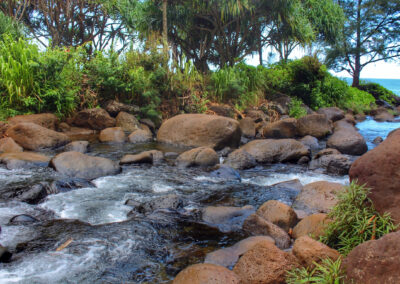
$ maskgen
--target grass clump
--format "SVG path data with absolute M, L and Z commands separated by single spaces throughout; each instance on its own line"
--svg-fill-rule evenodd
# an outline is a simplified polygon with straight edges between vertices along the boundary
M 370 190 L 364 186 L 360 185 L 353 181 L 345 190 L 338 195 L 338 203 L 327 216 L 333 221 L 326 226 L 324 235 L 320 237 L 320 241 L 333 248 L 338 250 L 341 254 L 346 255 L 356 246 L 366 241 L 370 240 L 377 239 L 388 233 L 395 231 L 397 227 L 393 222 L 389 214 L 380 215 L 374 208 L 372 203 L 368 196 Z
M 286 283 L 291 284 L 340 284 L 344 283 L 344 274 L 341 268 L 341 260 L 340 258 L 334 262 L 330 259 L 326 259 L 322 260 L 320 264 L 315 262 L 314 263 L 315 267 L 311 270 L 306 268 L 297 268 L 287 272 Z
M 289 116 L 297 119 L 307 115 L 307 110 L 303 107 L 303 103 L 300 99 L 294 98 L 292 98 L 290 103 L 289 106 Z

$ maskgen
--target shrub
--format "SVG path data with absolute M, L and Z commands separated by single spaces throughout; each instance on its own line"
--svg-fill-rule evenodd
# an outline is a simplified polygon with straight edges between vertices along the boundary
M 392 104 L 396 101 L 394 99 L 396 95 L 394 93 L 380 85 L 376 83 L 368 82 L 362 82 L 358 88 L 363 91 L 367 92 L 372 95 L 375 99 L 380 99 Z
M 307 111 L 303 106 L 303 102 L 300 100 L 296 98 L 292 98 L 292 99 L 289 105 L 289 116 L 292 117 L 297 118 L 297 119 L 307 115 Z
M 372 95 L 368 93 L 352 87 L 348 87 L 346 95 L 346 98 L 340 102 L 339 107 L 346 109 L 350 109 L 355 113 L 365 113 L 369 111 L 375 104 L 375 99 Z
M 9 36 L 14 39 L 24 38 L 24 26 L 18 22 L 7 16 L 4 13 L 0 12 L 0 39 L 1 41 L 4 35 L 5 35 Z
M 374 210 L 371 200 L 368 197 L 369 190 L 364 186 L 358 185 L 353 181 L 345 190 L 338 195 L 338 203 L 334 206 L 332 210 L 327 216 L 333 220 L 325 229 L 324 234 L 319 240 L 333 248 L 337 249 L 341 254 L 346 255 L 356 246 L 366 241 L 373 239 L 377 239 L 388 233 L 393 231 L 397 228 L 388 214 L 381 215 Z
M 344 274 L 341 268 L 341 260 L 340 258 L 334 262 L 330 259 L 326 259 L 322 260 L 320 264 L 315 262 L 314 261 L 315 268 L 311 270 L 304 268 L 298 268 L 287 272 L 286 283 L 291 284 L 340 284 L 344 283 Z

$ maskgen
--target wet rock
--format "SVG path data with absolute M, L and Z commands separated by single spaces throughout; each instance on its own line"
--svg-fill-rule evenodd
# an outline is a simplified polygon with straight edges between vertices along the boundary
M 125 155 L 120 161 L 120 165 L 135 164 L 147 163 L 154 164 L 158 164 L 162 162 L 164 158 L 163 152 L 155 150 L 149 150 L 151 151 L 146 151 L 139 154 L 133 155 Z
M 307 268 L 313 269 L 315 266 L 314 262 L 319 263 L 325 259 L 330 259 L 335 262 L 340 256 L 339 252 L 331 248 L 320 242 L 313 239 L 308 236 L 304 236 L 297 239 L 294 244 L 292 252 L 294 256 L 298 259 L 301 265 Z
M 139 205 L 135 205 L 132 201 L 130 201 L 126 203 L 127 205 L 135 207 L 135 210 L 140 213 L 144 214 L 148 214 L 160 209 L 165 209 L 176 210 L 183 207 L 184 203 L 183 199 L 179 196 L 175 194 L 170 194 L 162 196 L 161 196 L 154 199 L 149 202 L 143 203 Z
M 238 149 L 228 155 L 227 159 L 224 162 L 224 164 L 238 170 L 242 170 L 252 168 L 256 166 L 257 164 L 255 158 L 246 151 L 243 149 Z
M 365 284 L 386 283 L 391 284 L 400 283 L 400 260 L 399 256 L 400 250 L 400 232 L 387 234 L 378 240 L 373 240 L 362 243 L 353 249 L 344 260 L 342 264 L 346 272 L 347 280 L 350 283 L 361 283 Z
M 293 208 L 304 210 L 307 212 L 316 213 L 328 213 L 331 209 L 331 208 L 337 204 L 337 194 L 344 190 L 344 186 L 338 183 L 323 181 L 319 181 L 305 185 L 297 197 L 293 205 Z
M 25 202 L 29 204 L 37 204 L 44 199 L 48 195 L 47 190 L 47 184 L 41 183 L 33 186 L 27 191 L 26 191 L 19 196 L 18 195 L 18 200 Z
M 374 120 L 375 120 L 379 122 L 393 122 L 395 119 L 394 115 L 390 113 L 386 110 L 380 112 L 374 116 Z
M 241 147 L 241 149 L 247 152 L 256 159 L 257 162 L 262 163 L 271 163 L 288 162 L 292 161 L 296 162 L 303 156 L 309 156 L 309 150 L 301 143 L 293 139 L 282 139 L 278 140 L 268 139 L 263 139 L 261 140 L 255 140 Z
M 308 135 L 299 140 L 303 145 L 307 147 L 311 150 L 314 150 L 319 148 L 319 146 L 318 139 L 314 137 Z
M 116 123 L 115 119 L 108 114 L 106 110 L 99 108 L 89 109 L 83 110 L 77 113 L 73 120 L 73 124 L 77 126 L 97 130 L 102 130 L 108 128 L 114 127 Z
M 157 136 L 157 140 L 162 143 L 174 144 L 179 146 L 198 147 L 209 147 L 218 150 L 228 146 L 236 148 L 239 144 L 242 133 L 238 122 L 232 119 L 224 117 L 200 114 L 182 114 L 174 117 L 164 122 L 158 132 Z
M 301 220 L 295 227 L 293 230 L 292 236 L 295 240 L 303 236 L 310 236 L 315 239 L 318 239 L 323 233 L 325 227 L 330 221 L 327 217 L 327 215 L 323 213 L 318 213 L 306 217 Z
M 354 117 L 357 122 L 361 122 L 366 120 L 366 118 L 367 118 L 365 114 L 356 114 Z
M 333 122 L 343 119 L 345 116 L 344 111 L 336 107 L 325 107 L 327 108 L 322 108 L 317 111 L 317 113 L 326 115 L 327 118 Z
M 351 155 L 361 155 L 367 152 L 368 148 L 365 140 L 362 136 L 357 130 L 354 126 L 344 121 L 340 121 L 336 123 L 334 133 L 328 138 L 327 143 L 327 147 L 332 148 L 338 149 L 341 153 Z
M 56 115 L 49 113 L 44 113 L 40 114 L 20 115 L 18 115 L 8 119 L 8 121 L 10 125 L 14 125 L 20 123 L 34 123 L 42 127 L 47 128 L 52 130 L 56 130 L 57 129 L 58 121 L 59 121 Z
M 12 257 L 12 253 L 8 251 L 8 249 L 0 245 L 0 262 L 2 263 L 6 263 L 10 262 Z
M 226 147 L 224 148 L 221 150 L 220 150 L 217 152 L 219 156 L 223 157 L 227 157 L 228 155 L 234 151 L 235 150 L 229 147 Z
M 1 163 L 5 164 L 7 168 L 11 170 L 13 169 L 26 168 L 24 169 L 39 167 L 47 167 L 49 163 L 50 159 L 49 157 L 39 154 L 31 152 L 23 152 L 19 153 L 8 153 L 0 154 L 0 163 Z
M 87 141 L 73 141 L 65 146 L 64 151 L 69 152 L 69 151 L 73 151 L 77 152 L 84 153 L 88 152 L 89 142 Z
M 276 189 L 282 189 L 280 190 L 289 189 L 295 192 L 299 192 L 302 190 L 303 186 L 300 181 L 299 179 L 295 179 L 278 183 L 271 185 L 271 187 L 273 187 Z
M 113 100 L 109 100 L 105 105 L 105 109 L 111 116 L 115 117 L 121 112 L 134 113 L 138 113 L 140 110 L 138 106 L 132 105 L 127 105 L 120 102 Z
M 128 138 L 129 142 L 134 143 L 146 143 L 151 142 L 153 141 L 153 137 L 151 132 L 148 130 L 138 129 L 131 133 Z
M 287 232 L 297 224 L 298 220 L 297 216 L 294 210 L 289 206 L 285 204 L 275 200 L 270 200 L 261 205 L 256 212 L 256 214 L 268 221 L 278 226 L 283 229 Z
M 179 155 L 178 153 L 174 152 L 166 152 L 164 155 L 165 158 L 168 159 L 176 159 Z
M 293 118 L 288 118 L 286 119 L 280 120 L 266 125 L 263 129 L 262 133 L 264 138 L 271 138 L 275 139 L 288 138 L 293 138 L 297 136 L 297 120 Z
M 253 119 L 249 117 L 246 117 L 239 121 L 241 130 L 242 131 L 242 135 L 248 138 L 254 138 L 256 134 L 256 129 L 255 124 Z
M 120 111 L 116 118 L 116 126 L 121 128 L 123 131 L 131 133 L 139 129 L 140 129 L 140 125 L 139 121 L 135 118 L 135 116 L 126 112 Z
M 67 132 L 71 130 L 71 126 L 65 122 L 63 122 L 59 124 L 58 127 L 58 131 L 63 132 Z
M 34 223 L 40 221 L 34 217 L 24 214 L 20 214 L 22 215 L 17 215 L 11 218 L 9 222 L 9 224 L 19 224 Z
M 375 138 L 372 143 L 376 145 L 378 145 L 383 142 L 383 138 L 379 136 Z
M 52 192 L 54 193 L 65 192 L 76 189 L 83 188 L 94 188 L 95 186 L 94 184 L 89 181 L 85 179 L 73 178 L 68 179 L 58 180 L 51 183 L 50 187 Z
M 187 167 L 193 167 L 197 166 L 202 167 L 210 167 L 215 165 L 219 163 L 219 158 L 217 154 L 213 149 L 205 147 L 200 147 L 185 152 L 179 155 L 179 156 L 176 160 L 176 164 L 180 167 L 184 168 Z
M 69 141 L 69 137 L 64 134 L 45 128 L 33 123 L 20 123 L 8 128 L 6 135 L 10 137 L 17 143 L 25 149 L 34 151 L 39 150 L 45 148 L 54 148 L 66 145 Z
M 288 234 L 281 228 L 269 221 L 268 221 L 256 214 L 252 214 L 244 221 L 243 226 L 243 230 L 251 235 L 260 235 L 269 236 L 275 240 L 277 246 L 282 249 L 288 248 L 290 245 L 290 238 Z
M 227 232 L 237 231 L 241 229 L 244 221 L 248 216 L 254 213 L 255 209 L 251 206 L 238 207 L 218 206 L 208 206 L 202 210 L 202 220 L 210 226 L 218 229 L 222 232 L 229 233 Z
M 99 136 L 99 140 L 102 142 L 108 142 L 121 143 L 125 142 L 126 138 L 125 134 L 121 127 L 115 127 L 111 128 L 107 128 L 101 131 Z
M 12 138 L 6 137 L 8 138 L 4 138 L 0 139 L 0 153 L 14 153 L 23 152 L 23 148 L 16 143 L 15 142 Z
M 240 284 L 240 279 L 235 273 L 224 267 L 212 264 L 196 264 L 188 267 L 181 271 L 172 282 L 172 284 L 216 284 L 220 283 L 233 284 Z
M 323 156 L 330 155 L 340 155 L 341 153 L 336 149 L 331 148 L 328 148 L 324 149 L 320 151 L 315 155 L 314 159 L 317 159 Z
M 66 132 L 63 133 L 68 136 L 70 140 L 75 141 L 81 140 L 94 141 L 98 139 L 98 131 L 90 129 L 77 127 L 71 127 L 69 128 L 71 129 Z
M 53 168 L 60 173 L 67 176 L 76 178 L 80 178 L 90 180 L 109 175 L 114 175 L 120 173 L 121 169 L 117 163 L 113 161 L 106 158 L 90 156 L 82 153 L 76 152 L 66 152 L 59 154 L 52 159 L 50 163 Z
M 233 181 L 231 180 L 236 180 L 241 181 L 241 178 L 240 173 L 233 168 L 230 167 L 226 165 L 219 165 L 218 169 L 215 170 L 210 173 L 210 176 L 218 178 Z
M 349 174 L 351 181 L 357 180 L 358 184 L 362 185 L 364 184 L 371 189 L 370 197 L 376 210 L 382 215 L 388 211 L 397 224 L 400 222 L 400 129 L 396 130 L 391 132 L 385 140 L 379 145 L 356 160 L 351 166 Z
M 255 237 L 250 237 L 243 240 L 230 247 L 220 249 L 216 251 L 207 254 L 204 262 L 223 266 L 229 268 L 235 265 L 239 258 L 241 256 L 253 248 L 258 245 L 262 245 L 266 243 L 271 244 L 275 244 L 275 241 L 271 238 L 267 236 L 253 236 Z
M 301 157 L 298 161 L 299 166 L 300 165 L 307 164 L 310 162 L 310 158 L 306 156 Z
M 339 154 L 335 154 L 337 155 L 324 155 L 317 159 L 312 160 L 310 164 L 309 165 L 309 169 L 312 170 L 319 169 L 317 168 L 325 169 L 327 173 L 329 173 L 339 175 L 347 175 L 351 166 L 352 163 L 350 159 L 346 156 Z
M 266 284 L 285 283 L 286 275 L 287 271 L 299 266 L 297 259 L 291 254 L 281 250 L 272 244 L 264 243 L 266 244 L 259 245 L 246 252 L 238 261 L 233 270 L 241 279 L 243 283 L 261 283 Z
M 297 124 L 299 136 L 305 136 L 309 135 L 318 138 L 318 139 L 323 138 L 328 135 L 332 133 L 332 124 L 331 122 L 325 115 L 321 114 L 311 114 L 309 115 L 308 115 L 298 119 L 298 124 Z

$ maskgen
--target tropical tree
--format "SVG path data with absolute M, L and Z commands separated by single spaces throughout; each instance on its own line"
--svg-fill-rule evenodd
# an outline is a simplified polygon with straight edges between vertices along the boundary
M 400 56 L 400 0 L 341 0 L 337 2 L 344 10 L 347 20 L 342 32 L 343 36 L 341 41 L 334 45 L 328 50 L 327 63 L 329 66 L 337 71 L 347 71 L 353 78 L 352 86 L 356 87 L 359 86 L 360 76 L 362 69 L 369 64 L 381 61 L 397 60 Z

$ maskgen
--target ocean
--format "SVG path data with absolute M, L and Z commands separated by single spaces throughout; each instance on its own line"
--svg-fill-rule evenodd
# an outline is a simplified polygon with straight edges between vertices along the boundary
M 384 79 L 366 78 L 362 78 L 359 80 L 364 81 L 377 83 L 390 90 L 397 95 L 400 96 L 400 79 Z M 350 78 L 343 78 L 345 81 L 351 85 L 352 81 L 352 79 Z

